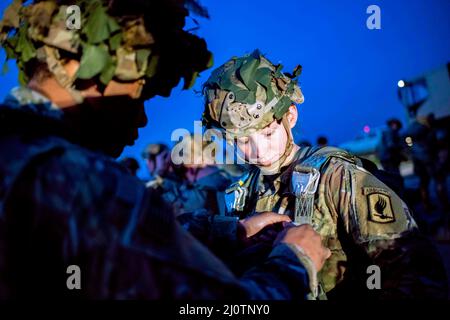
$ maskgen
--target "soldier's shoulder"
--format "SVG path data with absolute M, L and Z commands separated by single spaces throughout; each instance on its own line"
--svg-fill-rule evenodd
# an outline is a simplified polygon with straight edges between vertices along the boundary
M 84 189 L 86 193 L 111 194 L 121 185 L 125 184 L 131 189 L 141 186 L 144 187 L 144 184 L 134 177 L 129 174 L 125 168 L 113 159 L 99 153 L 69 142 L 63 139 L 50 137 L 45 141 L 40 141 L 40 143 L 55 143 L 56 147 L 46 154 L 42 155 L 38 161 L 35 161 L 29 166 L 34 173 L 35 178 L 46 182 L 49 188 L 53 190 L 64 189 Z
M 84 172 L 89 175 L 107 172 L 115 173 L 121 175 L 128 175 L 127 170 L 122 165 L 111 158 L 98 152 L 93 151 L 76 144 L 69 142 L 66 140 L 62 140 L 61 147 L 53 153 L 47 158 L 46 164 L 58 168 L 66 169 L 73 172 Z
M 219 169 L 214 169 L 209 174 L 202 178 L 197 181 L 198 185 L 202 187 L 209 188 L 207 189 L 211 188 L 215 190 L 223 190 L 229 186 L 232 181 L 234 181 L 230 175 L 223 170 Z
M 342 166 L 347 165 L 354 166 L 358 164 L 358 158 L 349 152 L 343 149 L 335 147 L 329 146 L 324 147 L 316 147 L 301 149 L 297 160 L 294 164 L 299 164 L 303 166 L 313 167 L 317 169 L 322 172 L 326 172 L 333 171 L 336 166 Z
M 253 167 L 249 167 L 249 169 L 239 176 L 231 178 L 230 181 L 228 190 L 229 189 L 233 187 L 238 186 L 248 185 L 253 178 L 255 178 L 255 176 L 259 175 L 259 171 L 260 173 L 259 168 L 251 166 Z
M 373 173 L 361 165 L 337 158 L 331 160 L 329 165 L 321 176 L 326 203 L 334 203 L 334 206 L 344 220 L 344 224 L 353 235 L 357 242 L 365 243 L 377 239 L 390 239 L 398 236 L 404 232 L 409 232 L 416 229 L 416 223 L 408 207 L 398 194 L 395 193 L 392 188 Z

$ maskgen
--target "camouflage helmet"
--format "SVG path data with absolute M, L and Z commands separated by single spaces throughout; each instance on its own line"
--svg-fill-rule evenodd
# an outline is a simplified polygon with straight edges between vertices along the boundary
M 252 54 L 241 57 L 234 57 L 220 67 L 214 70 L 209 78 L 203 86 L 203 91 L 205 98 L 205 108 L 203 116 L 203 122 L 208 127 L 219 127 L 234 135 L 248 134 L 252 132 L 263 128 L 276 119 L 280 120 L 287 111 L 290 105 L 301 103 L 305 100 L 295 78 L 301 73 L 301 66 L 297 66 L 292 74 L 281 72 L 282 64 L 275 65 L 262 55 L 259 50 L 255 50 Z
M 7 59 L 15 58 L 19 69 L 19 79 L 22 84 L 28 82 L 26 70 L 27 63 L 35 59 L 48 64 L 49 70 L 65 88 L 74 89 L 75 79 L 94 79 L 103 87 L 112 80 L 125 81 L 145 80 L 143 98 L 149 98 L 155 95 L 167 96 L 183 77 L 185 90 L 192 86 L 199 72 L 208 68 L 212 62 L 212 54 L 207 50 L 205 41 L 188 31 L 184 30 L 185 20 L 190 11 L 204 17 L 208 17 L 207 11 L 194 0 L 147 1 L 143 0 L 33 0 L 30 4 L 24 5 L 23 0 L 13 0 L 12 4 L 5 10 L 3 19 L 0 23 L 0 42 L 6 53 Z M 74 78 L 69 77 L 62 66 L 62 58 L 65 54 L 80 60 L 80 65 Z M 68 24 L 74 16 L 74 9 L 79 9 L 80 22 L 78 28 Z

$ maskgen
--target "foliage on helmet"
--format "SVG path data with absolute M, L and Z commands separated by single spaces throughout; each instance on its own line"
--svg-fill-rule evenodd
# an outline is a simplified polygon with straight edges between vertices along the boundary
M 297 78 L 301 72 L 301 66 L 297 66 L 291 74 L 282 72 L 282 64 L 274 65 L 257 50 L 252 53 L 241 57 L 233 57 L 223 65 L 213 71 L 210 77 L 203 86 L 203 91 L 205 98 L 205 111 L 203 116 L 204 124 L 208 126 L 216 126 L 232 131 L 247 131 L 251 129 L 260 129 L 275 119 L 281 119 L 291 104 L 303 102 L 303 96 L 297 82 Z
M 0 23 L 0 42 L 6 53 L 7 59 L 15 59 L 19 69 L 19 80 L 24 85 L 28 80 L 25 71 L 26 64 L 33 59 L 45 60 L 44 46 L 55 47 L 60 55 L 67 53 L 77 58 L 81 63 L 76 75 L 76 79 L 94 79 L 105 86 L 110 80 L 129 81 L 145 78 L 146 82 L 143 93 L 143 98 L 149 98 L 155 95 L 169 96 L 172 88 L 179 83 L 180 79 L 184 78 L 184 90 L 191 87 L 199 73 L 212 65 L 212 55 L 208 50 L 204 40 L 184 29 L 185 21 L 190 11 L 203 17 L 208 17 L 207 11 L 194 0 L 160 0 L 154 1 L 134 0 L 37 0 L 25 5 L 22 0 L 14 0 L 10 6 L 5 10 L 3 19 Z M 67 9 L 71 5 L 78 5 L 81 13 L 81 30 L 73 30 L 66 27 Z

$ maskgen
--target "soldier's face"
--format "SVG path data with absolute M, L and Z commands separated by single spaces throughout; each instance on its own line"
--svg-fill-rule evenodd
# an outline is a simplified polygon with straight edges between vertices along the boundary
M 266 127 L 258 131 L 247 136 L 237 138 L 237 146 L 246 161 L 260 167 L 268 167 L 280 159 L 284 155 L 287 145 L 289 137 L 285 127 L 281 121 L 275 120 Z M 289 130 L 295 126 L 297 119 L 297 110 L 295 106 L 291 106 L 286 116 L 290 127 Z
M 118 96 L 106 97 L 102 96 L 97 98 L 87 98 L 84 102 L 73 107 L 63 109 L 65 113 L 65 117 L 68 122 L 78 133 L 84 145 L 91 148 L 102 151 L 111 156 L 118 157 L 126 145 L 133 145 L 138 136 L 138 128 L 146 125 L 147 119 L 145 113 L 143 101 L 132 99 L 126 96 Z
M 247 161 L 252 164 L 263 167 L 268 166 L 280 159 L 286 148 L 288 136 L 284 127 L 281 122 L 273 121 L 272 123 L 263 129 L 248 136 L 238 138 L 237 145 Z
M 120 82 L 113 80 L 109 82 L 103 94 L 105 96 L 128 96 L 133 99 L 139 99 L 145 82 L 141 79 L 142 80 L 138 80 L 130 82 Z
M 163 175 L 169 170 L 170 164 L 170 152 L 166 151 L 164 151 L 155 156 L 154 156 L 147 160 L 147 166 L 150 173 L 150 174 L 154 175 L 158 175 L 162 176 Z
M 126 96 L 132 99 L 139 99 L 141 95 L 145 83 L 145 79 L 140 79 L 133 81 L 122 82 L 112 79 L 106 86 L 103 93 L 99 92 L 97 85 L 93 81 L 88 85 L 84 88 L 80 90 L 81 94 L 84 98 L 94 98 L 103 96 L 107 97 L 112 96 Z M 75 75 L 80 65 L 79 61 L 75 60 L 69 60 L 64 66 L 65 69 L 68 75 L 72 77 Z

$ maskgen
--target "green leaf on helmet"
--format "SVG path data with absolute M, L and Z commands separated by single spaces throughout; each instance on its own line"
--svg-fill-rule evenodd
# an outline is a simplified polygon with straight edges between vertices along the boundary
M 273 99 L 275 95 L 275 94 L 272 88 L 271 84 L 270 84 L 267 89 L 266 94 L 267 98 L 266 99 L 266 104 L 273 100 Z
M 283 65 L 281 64 L 280 64 L 276 65 L 275 73 L 276 72 L 281 72 L 281 71 L 283 67 Z
M 123 37 L 122 33 L 121 32 L 117 33 L 109 38 L 109 46 L 112 51 L 114 51 L 118 49 L 118 48 L 121 44 Z
M 250 91 L 242 89 L 234 91 L 233 91 L 235 95 L 235 100 L 241 102 L 245 103 L 246 100 L 250 92 Z
M 17 42 L 16 51 L 21 53 L 20 58 L 23 62 L 27 62 L 28 61 L 36 56 L 36 50 L 33 44 L 29 38 L 27 36 L 27 29 L 28 24 L 27 23 L 25 27 L 19 31 L 19 34 Z
M 195 81 L 199 73 L 195 71 L 196 72 L 193 72 L 188 76 L 183 77 L 184 81 L 184 84 L 183 89 L 185 90 L 191 88 L 195 83 Z
M 156 73 L 157 68 L 159 60 L 159 55 L 152 54 L 146 71 L 146 77 L 150 78 L 154 76 Z
M 266 90 L 270 87 L 271 79 L 271 70 L 268 68 L 261 68 L 257 70 L 256 70 L 254 78 L 255 78 L 255 82 L 256 81 L 263 86 Z
M 213 70 L 210 76 L 205 84 L 213 86 L 214 84 L 218 84 L 219 80 L 219 78 L 220 74 L 221 74 L 219 69 L 214 69 L 216 70 Z
M 294 77 L 298 77 L 301 73 L 302 71 L 302 67 L 301 65 L 297 65 L 294 69 L 293 71 L 293 75 Z
M 142 49 L 136 50 L 136 61 L 138 69 L 139 70 L 141 70 L 145 63 L 147 63 L 148 57 L 149 57 L 151 53 L 151 49 L 147 48 L 146 49 Z
M 231 80 L 230 76 L 227 74 L 226 74 L 222 77 L 221 81 L 218 84 L 220 88 L 220 89 L 234 92 L 242 90 L 247 91 L 240 87 L 234 84 Z
M 5 51 L 7 60 L 8 59 L 12 59 L 15 57 L 15 53 L 13 47 L 14 49 L 15 45 L 14 43 L 13 45 L 11 40 L 17 40 L 17 38 L 11 38 L 6 41 L 6 45 L 4 45 L 2 46 Z
M 114 19 L 107 14 L 106 8 L 102 6 L 100 2 L 95 2 L 97 3 L 92 5 L 93 11 L 89 15 L 89 17 L 83 29 L 83 33 L 85 33 L 87 37 L 88 42 L 96 44 L 107 40 L 112 32 L 116 31 L 121 28 Z
M 209 53 L 209 57 L 206 67 L 207 69 L 211 67 L 212 67 L 212 66 L 214 62 L 213 55 L 210 51 Z
M 77 78 L 84 79 L 89 79 L 95 76 L 100 73 L 109 62 L 111 58 L 107 49 L 106 45 L 98 45 L 100 46 L 86 44 L 88 45 L 83 46 L 83 52 L 80 63 L 80 66 L 77 72 Z
M 19 70 L 18 76 L 19 84 L 23 86 L 24 86 L 28 83 L 28 79 L 23 70 Z
M 280 78 L 283 77 L 283 73 L 281 71 L 283 67 L 283 65 L 282 64 L 278 64 L 276 67 L 275 72 L 274 70 L 274 75 L 276 78 Z
M 101 72 L 99 79 L 105 85 L 106 85 L 113 79 L 117 65 L 116 66 L 116 61 L 112 60 L 114 59 L 109 59 L 108 63 L 105 66 Z
M 246 98 L 245 98 L 243 102 L 247 104 L 254 104 L 256 101 L 256 91 L 249 91 L 249 93 Z
M 240 68 L 237 70 L 237 74 L 240 78 L 246 87 L 250 90 L 256 90 L 256 86 L 254 76 L 254 74 L 259 64 L 258 60 L 252 57 L 247 57 Z
M 283 96 L 274 107 L 274 115 L 277 120 L 281 119 L 286 112 L 287 112 L 289 107 L 291 104 L 292 103 L 290 98 L 286 96 Z
M 259 49 L 255 49 L 250 55 L 252 57 L 259 60 L 262 56 L 262 55 Z
M 121 30 L 121 28 L 117 21 L 112 17 L 108 15 L 107 18 L 108 28 L 111 34 L 119 30 Z M 106 10 L 105 11 L 106 13 Z

